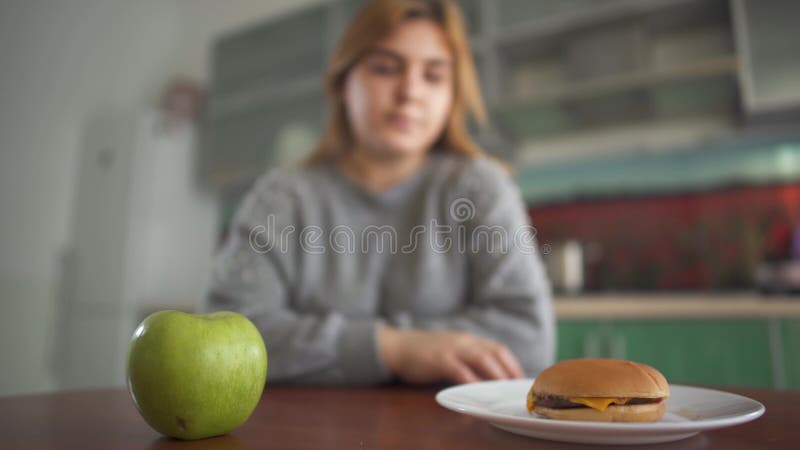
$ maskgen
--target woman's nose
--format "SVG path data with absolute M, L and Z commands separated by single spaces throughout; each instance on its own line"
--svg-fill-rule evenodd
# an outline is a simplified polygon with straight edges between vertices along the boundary
M 424 98 L 424 80 L 423 75 L 409 70 L 404 73 L 398 91 L 399 98 L 404 101 L 416 101 Z

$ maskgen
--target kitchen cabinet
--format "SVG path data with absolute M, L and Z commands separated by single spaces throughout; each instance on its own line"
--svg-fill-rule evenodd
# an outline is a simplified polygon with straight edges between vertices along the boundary
M 204 169 L 209 180 L 216 185 L 227 186 L 246 183 L 264 172 L 266 167 L 274 167 L 298 162 L 311 151 L 322 129 L 324 111 L 321 92 L 312 91 L 308 93 L 278 98 L 268 102 L 254 104 L 250 107 L 240 109 L 215 120 L 204 144 L 209 147 L 205 150 Z
M 532 22 L 544 21 L 549 20 L 560 15 L 567 14 L 580 10 L 586 10 L 598 4 L 595 0 L 561 0 L 557 1 L 547 0 L 502 0 L 497 2 L 497 8 L 498 22 L 501 27 L 507 27 L 520 26 Z M 619 3 L 623 3 L 618 0 L 606 0 L 602 2 L 606 8 L 608 4 Z
M 629 359 L 649 364 L 659 369 L 671 383 L 681 383 L 769 387 L 774 385 L 773 358 L 768 321 L 763 319 L 704 319 L 700 320 L 651 319 L 647 320 L 560 320 L 558 330 L 558 351 L 557 356 L 559 360 L 580 357 L 609 357 Z M 784 350 L 800 337 L 800 323 L 795 322 L 784 328 Z M 786 362 L 787 374 L 791 379 L 789 387 L 800 388 L 796 383 L 796 372 L 800 360 L 787 352 Z
M 327 5 L 320 5 L 283 17 L 230 33 L 217 40 L 212 50 L 212 72 L 207 124 L 201 155 L 200 168 L 201 178 L 212 186 L 235 190 L 249 184 L 268 167 L 295 162 L 310 151 L 320 132 L 324 105 L 322 99 L 322 74 L 331 36 L 334 32 L 334 7 Z M 288 146 L 303 147 L 292 150 Z
M 667 152 L 626 154 L 541 166 L 535 164 L 518 168 L 517 179 L 524 196 L 530 205 L 541 205 L 565 203 L 575 199 L 588 198 L 618 198 L 652 196 L 698 192 L 707 192 L 715 188 L 721 191 L 730 186 L 759 186 L 797 183 L 800 179 L 800 137 L 794 136 L 785 138 L 764 138 L 704 145 Z
M 487 102 L 492 112 L 492 129 L 476 133 L 484 147 L 512 160 L 518 168 L 549 166 L 590 161 L 614 152 L 630 153 L 691 147 L 735 134 L 741 123 L 739 114 L 797 107 L 800 103 L 798 47 L 793 20 L 800 3 L 792 1 L 709 0 L 458 0 L 465 17 Z M 272 163 L 262 156 L 276 145 L 274 136 L 261 133 L 256 126 L 230 124 L 237 121 L 258 123 L 266 119 L 257 112 L 269 107 L 279 111 L 281 103 L 293 98 L 316 102 L 316 108 L 307 108 L 299 123 L 319 123 L 323 104 L 321 85 L 325 61 L 349 19 L 362 4 L 361 0 L 329 1 L 222 36 L 213 47 L 208 136 L 201 178 L 217 187 L 246 184 Z M 260 148 L 256 151 L 232 149 L 240 145 Z M 234 140 L 229 129 L 239 129 Z M 528 191 L 541 192 L 535 185 Z
M 781 322 L 782 351 L 784 358 L 784 363 L 783 368 L 785 372 L 785 379 L 786 387 L 792 389 L 800 389 L 800 320 L 785 320 Z
M 314 77 L 319 78 L 324 66 L 326 52 L 324 36 L 327 17 L 327 9 L 320 7 L 313 7 L 295 14 L 237 31 L 222 37 L 215 42 L 213 49 L 211 92 L 215 99 L 225 98 L 236 94 L 254 95 L 260 88 L 278 86 L 294 82 L 298 79 Z
M 636 126 L 654 127 L 688 118 L 726 120 L 736 114 L 738 60 L 735 54 L 727 3 L 719 1 L 638 1 L 616 0 L 594 1 L 495 1 L 499 26 L 493 50 L 499 54 L 500 91 L 497 98 L 490 98 L 492 110 L 502 129 L 517 144 L 517 156 L 528 163 L 547 157 L 557 158 L 564 153 L 552 147 L 565 145 L 577 133 L 594 134 L 603 139 L 593 139 L 570 146 L 579 148 L 590 147 L 596 155 L 609 148 L 627 147 L 629 151 L 636 147 L 629 135 L 615 141 L 606 131 L 616 129 L 626 130 Z M 683 133 L 661 133 L 663 140 L 654 146 L 674 145 L 687 139 Z
M 796 107 L 800 104 L 800 59 L 800 41 L 797 37 L 797 19 L 800 14 L 800 2 L 789 0 L 731 0 L 733 20 L 738 52 L 741 56 L 741 82 L 744 108 L 748 114 L 772 113 Z

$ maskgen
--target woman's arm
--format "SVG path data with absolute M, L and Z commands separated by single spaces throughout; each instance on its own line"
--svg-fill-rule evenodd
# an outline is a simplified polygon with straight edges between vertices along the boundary
M 381 324 L 378 319 L 352 320 L 338 313 L 314 314 L 302 313 L 292 309 L 290 287 L 295 276 L 294 261 L 296 256 L 292 248 L 281 248 L 276 231 L 289 224 L 293 216 L 291 199 L 267 174 L 246 198 L 232 223 L 231 231 L 224 245 L 215 258 L 206 310 L 229 310 L 241 313 L 251 319 L 262 333 L 268 352 L 269 363 L 268 378 L 271 382 L 313 383 L 322 384 L 374 384 L 389 380 L 390 375 L 378 354 L 376 334 Z

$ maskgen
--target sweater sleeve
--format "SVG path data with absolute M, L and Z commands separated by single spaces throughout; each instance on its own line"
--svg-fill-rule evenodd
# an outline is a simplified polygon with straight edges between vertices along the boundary
M 208 311 L 227 310 L 238 312 L 250 318 L 261 332 L 268 352 L 268 381 L 273 382 L 320 384 L 376 384 L 390 380 L 390 375 L 379 357 L 376 334 L 380 323 L 378 319 L 353 319 L 336 312 L 314 313 L 299 311 L 293 307 L 292 286 L 296 277 L 297 241 L 290 239 L 298 235 L 284 232 L 296 226 L 296 207 L 290 185 L 282 174 L 271 173 L 262 177 L 245 199 L 233 220 L 226 241 L 215 257 L 209 290 L 204 309 Z
M 517 357 L 528 376 L 535 376 L 554 361 L 555 345 L 555 330 L 551 290 L 537 248 L 534 229 L 529 223 L 518 187 L 509 175 L 496 163 L 487 159 L 479 159 L 469 163 L 458 178 L 449 206 L 450 214 L 465 226 L 468 258 L 468 297 L 463 308 L 455 314 L 444 317 L 405 317 L 405 326 L 430 330 L 439 329 L 459 330 L 476 334 L 505 344 Z

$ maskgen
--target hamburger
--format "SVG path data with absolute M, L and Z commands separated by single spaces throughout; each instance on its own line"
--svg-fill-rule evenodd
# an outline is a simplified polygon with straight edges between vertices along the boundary
M 587 358 L 562 361 L 544 370 L 535 380 L 527 395 L 527 408 L 530 414 L 535 413 L 550 419 L 613 422 L 656 422 L 663 416 L 666 408 L 666 400 L 669 395 L 669 386 L 663 375 L 657 370 L 650 366 L 626 360 L 612 359 Z

